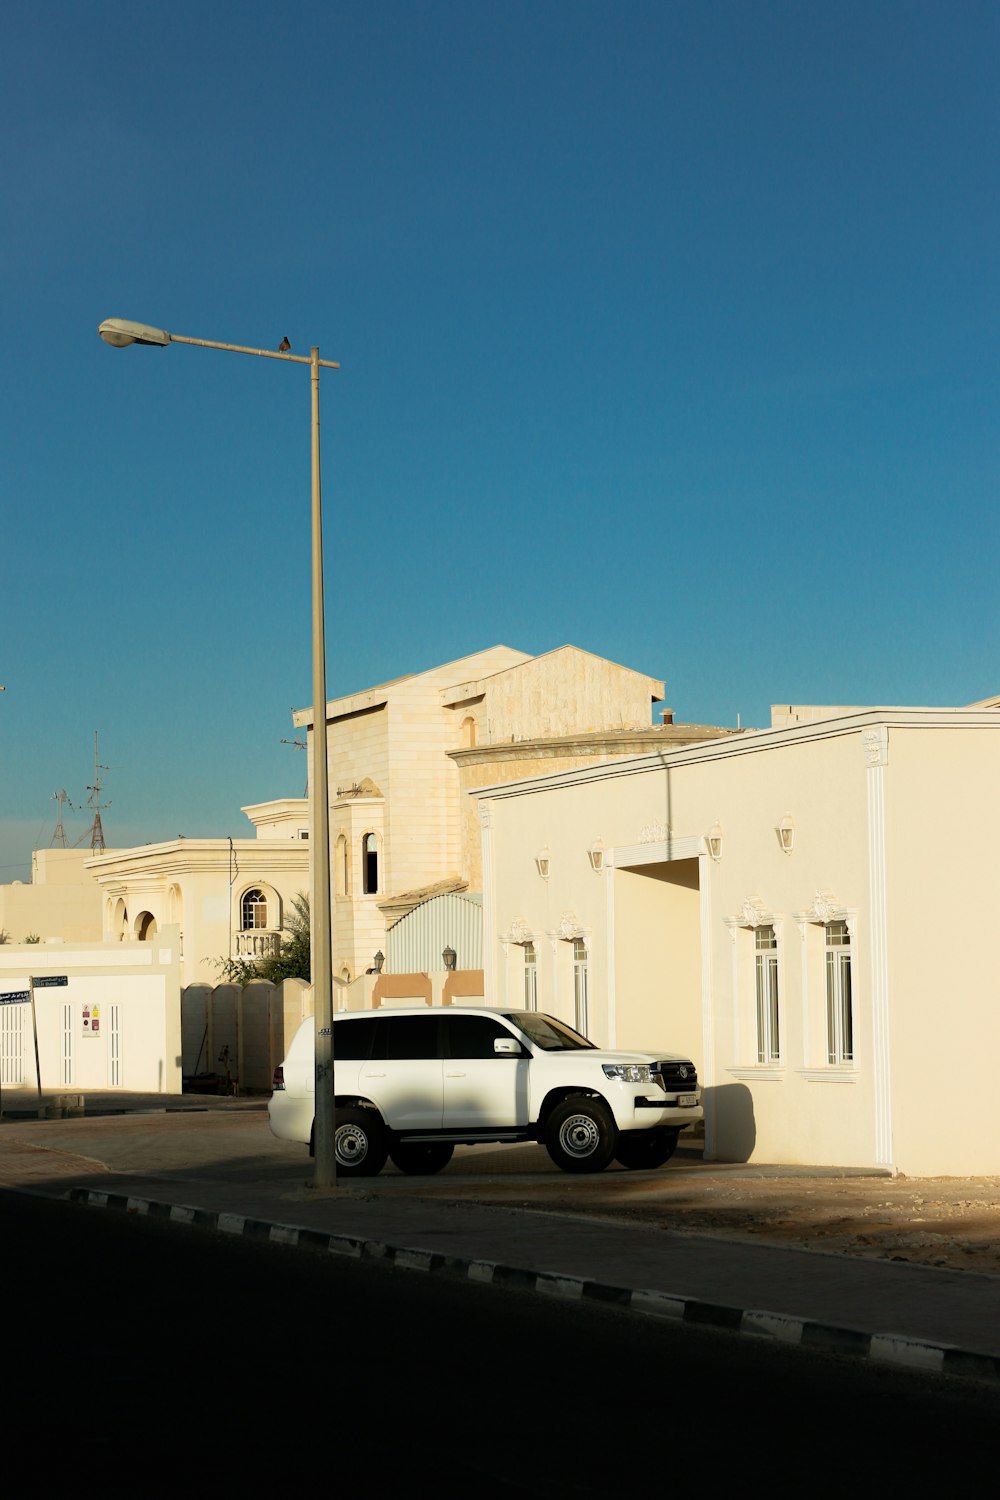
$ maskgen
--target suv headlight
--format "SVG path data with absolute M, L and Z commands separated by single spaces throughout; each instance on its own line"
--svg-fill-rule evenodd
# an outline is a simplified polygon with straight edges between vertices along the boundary
M 647 1084 L 652 1080 L 652 1070 L 650 1065 L 630 1064 L 620 1063 L 622 1064 L 603 1064 L 602 1068 L 606 1078 L 633 1083 Z

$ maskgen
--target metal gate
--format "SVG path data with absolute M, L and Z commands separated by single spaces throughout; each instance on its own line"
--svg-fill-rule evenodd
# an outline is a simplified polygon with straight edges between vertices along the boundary
M 0 1084 L 16 1086 L 25 1083 L 24 1068 L 24 1017 L 27 1010 L 22 1004 L 0 1005 Z

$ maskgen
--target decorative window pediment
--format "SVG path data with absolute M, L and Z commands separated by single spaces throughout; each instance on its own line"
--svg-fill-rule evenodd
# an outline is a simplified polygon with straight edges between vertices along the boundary
M 561 918 L 556 931 L 556 935 L 560 940 L 569 941 L 586 937 L 585 930 L 573 912 L 565 912 Z
M 848 914 L 842 903 L 829 891 L 819 891 L 815 895 L 811 904 L 802 914 L 803 919 L 809 922 L 824 925 L 832 921 L 846 920 Z
M 735 916 L 725 919 L 729 926 L 756 929 L 762 926 L 773 925 L 776 919 L 775 914 L 767 909 L 758 895 L 749 895 L 743 902 L 738 912 Z
M 524 944 L 532 941 L 534 934 L 521 917 L 516 917 L 512 922 L 509 929 L 506 933 L 501 934 L 501 941 L 517 944 Z

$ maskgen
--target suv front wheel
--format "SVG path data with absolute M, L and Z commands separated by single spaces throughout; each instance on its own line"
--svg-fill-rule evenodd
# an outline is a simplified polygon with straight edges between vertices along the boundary
M 572 1173 L 592 1173 L 602 1171 L 614 1157 L 618 1133 L 612 1117 L 601 1100 L 582 1095 L 565 1099 L 551 1111 L 545 1129 L 545 1146 L 553 1162 L 563 1170 Z

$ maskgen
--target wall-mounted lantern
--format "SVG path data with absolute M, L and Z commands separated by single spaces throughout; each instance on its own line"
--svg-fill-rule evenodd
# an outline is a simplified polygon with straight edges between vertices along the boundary
M 705 841 L 708 853 L 714 861 L 719 861 L 721 857 L 722 845 L 722 830 L 719 823 L 715 823 L 705 837 Z
M 546 844 L 535 856 L 535 861 L 540 877 L 548 880 L 550 871 L 550 850 Z
M 790 815 L 786 813 L 777 825 L 776 832 L 781 850 L 787 854 L 793 851 L 795 831 L 793 821 Z
M 593 870 L 598 873 L 604 868 L 605 850 L 602 840 L 598 837 L 590 847 L 588 851 L 588 859 Z
M 457 955 L 455 950 L 449 945 L 443 951 L 442 956 L 445 970 L 450 972 L 455 971 L 457 962 Z

